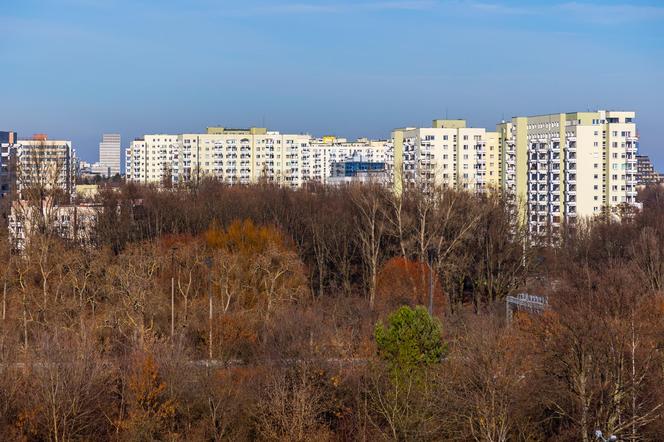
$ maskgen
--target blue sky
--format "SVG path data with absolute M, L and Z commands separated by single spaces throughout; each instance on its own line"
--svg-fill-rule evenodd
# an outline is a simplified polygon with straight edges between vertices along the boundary
M 435 117 L 467 118 L 472 125 L 493 128 L 502 117 L 603 108 L 636 110 L 643 152 L 651 155 L 664 172 L 664 1 L 633 0 L 521 1 L 513 0 L 265 0 L 223 1 L 201 0 L 0 0 L 0 130 L 17 130 L 21 136 L 46 131 L 51 137 L 72 139 L 82 159 L 95 160 L 101 132 L 119 131 L 125 147 L 129 140 L 144 133 L 202 131 L 207 125 L 245 126 L 266 124 L 270 128 L 287 132 L 332 133 L 349 137 L 386 137 L 393 127 L 428 124 Z

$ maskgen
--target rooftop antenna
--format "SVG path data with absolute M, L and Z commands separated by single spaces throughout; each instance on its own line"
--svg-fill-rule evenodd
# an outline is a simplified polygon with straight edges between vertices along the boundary
M 445 115 L 445 119 L 449 119 L 448 116 L 448 109 L 446 106 Z

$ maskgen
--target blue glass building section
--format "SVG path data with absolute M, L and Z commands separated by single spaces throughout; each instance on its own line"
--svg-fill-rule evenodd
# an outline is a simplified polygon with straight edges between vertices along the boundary
M 352 161 L 348 161 L 343 163 L 344 167 L 343 176 L 348 177 L 352 177 L 356 176 L 358 172 L 373 171 L 381 171 L 385 170 L 385 163 L 381 162 Z

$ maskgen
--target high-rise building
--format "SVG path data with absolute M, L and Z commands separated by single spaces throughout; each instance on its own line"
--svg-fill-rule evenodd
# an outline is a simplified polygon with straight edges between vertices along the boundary
M 17 136 L 16 132 L 10 131 L 0 131 L 0 144 L 4 144 L 11 145 L 16 144 L 17 138 Z
M 3 199 L 7 197 L 15 190 L 16 170 L 16 144 L 18 140 L 16 132 L 8 131 L 0 131 L 0 199 Z
M 16 185 L 21 197 L 25 197 L 23 192 L 32 188 L 51 189 L 61 189 L 65 195 L 72 195 L 75 189 L 75 175 L 76 171 L 75 156 L 71 141 L 63 140 L 49 140 L 45 134 L 37 134 L 30 140 L 19 140 L 16 147 Z
M 126 149 L 126 157 L 125 164 L 127 181 L 148 184 L 161 184 L 171 180 L 171 174 L 173 158 L 173 153 L 177 151 L 178 135 L 160 134 L 154 134 L 152 135 L 146 135 L 131 142 L 130 147 Z
M 550 227 L 554 233 L 563 221 L 573 224 L 579 217 L 589 217 L 624 203 L 636 204 L 636 157 L 638 140 L 634 112 L 601 111 L 566 113 L 514 118 L 498 125 L 500 151 L 503 158 L 502 186 L 516 197 L 523 217 L 528 220 L 531 231 L 544 234 Z
M 131 143 L 127 151 L 127 180 L 137 182 L 182 184 L 210 176 L 234 185 L 266 181 L 289 187 L 299 187 L 309 182 L 336 183 L 380 179 L 399 193 L 414 187 L 446 186 L 478 192 L 496 189 L 511 197 L 523 221 L 536 233 L 555 233 L 563 223 L 574 224 L 578 218 L 596 215 L 624 204 L 636 204 L 637 153 L 638 141 L 634 112 L 601 111 L 580 112 L 521 117 L 499 123 L 495 132 L 467 126 L 466 120 L 434 120 L 431 128 L 406 127 L 394 130 L 389 140 L 348 140 L 331 136 L 316 138 L 303 134 L 283 134 L 262 128 L 234 129 L 210 127 L 205 134 L 148 135 Z M 334 169 L 344 168 L 347 161 L 351 168 L 366 167 L 358 177 L 332 177 Z M 366 173 L 374 162 L 385 166 L 381 172 Z
M 498 149 L 498 133 L 489 132 L 482 128 L 468 128 L 465 120 L 434 120 L 431 128 L 408 128 L 398 129 L 393 132 L 393 157 L 390 161 L 393 165 L 393 183 L 397 192 L 413 187 L 434 185 L 452 187 L 474 191 L 482 191 L 491 187 L 498 187 L 500 183 L 500 169 L 501 161 Z
M 127 181 L 158 184 L 163 183 L 181 184 L 197 181 L 205 177 L 212 177 L 231 184 L 246 184 L 264 181 L 291 187 L 298 187 L 312 181 L 324 183 L 331 174 L 332 163 L 358 154 L 368 161 L 384 161 L 386 142 L 379 142 L 362 139 L 353 142 L 329 136 L 316 140 L 305 134 L 283 134 L 263 128 L 233 129 L 211 126 L 204 134 L 156 135 L 147 135 L 132 142 L 126 153 Z
M 105 176 L 110 177 L 120 174 L 121 152 L 121 138 L 120 134 L 103 134 L 101 143 L 99 145 L 99 163 L 92 166 L 93 171 L 101 174 Z
M 637 183 L 640 185 L 646 185 L 660 182 L 662 178 L 660 174 L 655 171 L 654 166 L 649 156 L 645 155 L 637 155 Z

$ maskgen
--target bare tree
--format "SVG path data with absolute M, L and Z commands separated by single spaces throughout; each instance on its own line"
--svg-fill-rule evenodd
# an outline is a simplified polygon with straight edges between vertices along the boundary
M 385 192 L 383 188 L 375 186 L 358 186 L 352 189 L 350 194 L 356 210 L 355 227 L 366 276 L 365 282 L 368 296 L 370 309 L 374 310 L 376 292 L 377 276 L 384 253 L 384 239 L 387 229 L 387 221 L 384 213 L 383 206 L 385 199 L 383 193 Z

